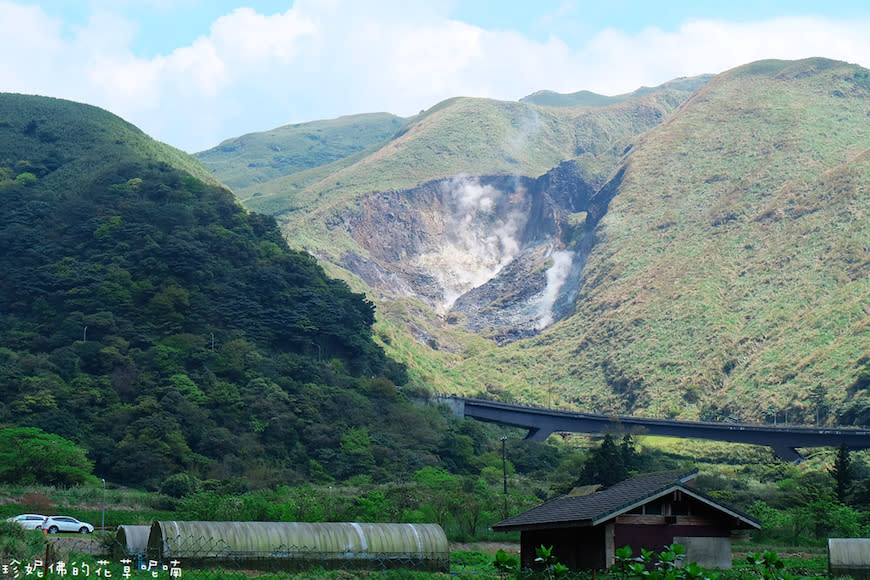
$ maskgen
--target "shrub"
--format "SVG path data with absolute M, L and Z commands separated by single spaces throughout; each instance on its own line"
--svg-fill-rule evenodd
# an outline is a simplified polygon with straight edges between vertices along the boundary
M 197 487 L 195 479 L 187 473 L 177 473 L 167 478 L 160 487 L 161 493 L 174 498 L 181 498 L 195 492 Z
M 20 525 L 14 522 L 0 521 L 0 562 L 5 563 L 11 560 L 25 561 L 31 559 L 42 552 L 43 548 L 44 539 L 41 533 L 26 530 Z

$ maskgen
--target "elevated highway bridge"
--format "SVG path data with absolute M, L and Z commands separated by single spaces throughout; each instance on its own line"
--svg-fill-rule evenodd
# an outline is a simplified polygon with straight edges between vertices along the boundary
M 688 438 L 751 444 L 770 447 L 783 460 L 796 461 L 802 459 L 796 448 L 838 447 L 844 444 L 850 449 L 870 449 L 870 430 L 859 428 L 831 427 L 781 426 L 743 423 L 687 421 L 569 412 L 476 399 L 450 396 L 437 399 L 450 406 L 455 415 L 529 430 L 526 439 L 544 441 L 553 432 L 563 432 L 593 434 L 620 430 L 631 433 L 681 438 Z

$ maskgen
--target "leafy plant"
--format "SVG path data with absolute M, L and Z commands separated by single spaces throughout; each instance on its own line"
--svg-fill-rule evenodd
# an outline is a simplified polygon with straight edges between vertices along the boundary
M 770 550 L 759 553 L 749 553 L 747 556 L 747 562 L 759 573 L 760 577 L 766 580 L 793 580 L 792 574 L 784 571 L 785 565 L 776 552 Z
M 44 537 L 39 531 L 27 530 L 17 523 L 0 520 L 0 563 L 6 564 L 11 560 L 25 561 L 41 553 L 44 546 Z
M 507 579 L 516 573 L 519 569 L 519 559 L 515 556 L 509 556 L 503 549 L 499 549 L 494 556 L 493 562 L 492 564 L 497 574 L 500 578 Z
M 629 545 L 615 550 L 615 562 L 611 571 L 619 578 L 624 580 L 641 578 L 649 580 L 700 580 L 709 578 L 706 571 L 695 563 L 683 563 L 685 556 L 685 547 L 679 544 L 671 544 L 660 552 L 653 551 L 642 548 L 639 556 L 633 558 L 633 550 Z
M 543 565 L 543 574 L 550 580 L 557 578 L 563 578 L 569 575 L 570 569 L 559 561 L 557 556 L 553 554 L 554 545 L 548 546 L 540 545 L 535 548 L 536 556 L 535 561 Z

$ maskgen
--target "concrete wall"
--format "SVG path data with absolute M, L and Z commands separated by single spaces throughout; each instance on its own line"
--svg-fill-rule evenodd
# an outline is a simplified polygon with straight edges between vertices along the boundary
M 685 562 L 694 562 L 704 568 L 712 569 L 716 568 L 723 569 L 730 569 L 732 565 L 731 543 L 730 538 L 718 537 L 682 537 L 674 536 L 674 543 L 682 545 L 686 548 Z
M 438 402 L 446 404 L 450 409 L 453 414 L 459 417 L 465 417 L 465 400 L 461 398 L 455 397 L 439 397 L 437 400 Z

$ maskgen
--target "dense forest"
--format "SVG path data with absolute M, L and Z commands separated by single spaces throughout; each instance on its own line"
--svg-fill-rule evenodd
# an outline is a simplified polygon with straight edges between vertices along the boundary
M 227 189 L 194 175 L 178 162 L 179 152 L 153 141 L 105 111 L 64 101 L 0 94 L 0 412 L 0 426 L 37 428 L 83 447 L 93 465 L 93 473 L 116 482 L 156 488 L 172 474 L 183 473 L 243 489 L 297 481 L 326 482 L 362 475 L 373 481 L 394 480 L 430 464 L 461 471 L 481 450 L 486 436 L 479 426 L 464 426 L 436 408 L 411 404 L 403 366 L 388 358 L 372 339 L 373 305 L 342 282 L 327 277 L 311 255 L 290 250 L 272 218 L 243 210 Z

